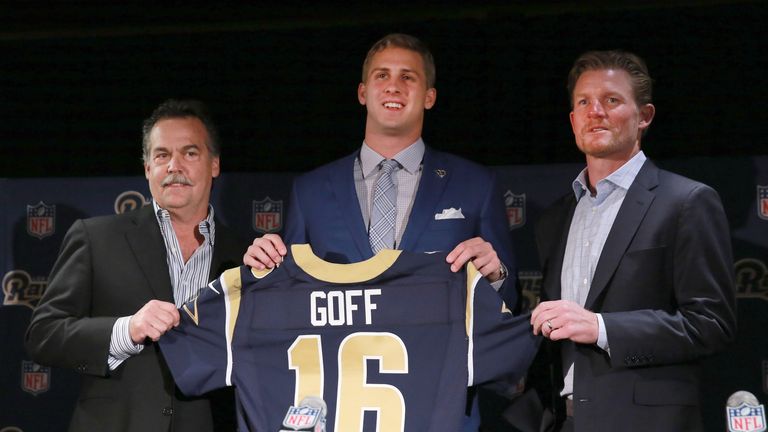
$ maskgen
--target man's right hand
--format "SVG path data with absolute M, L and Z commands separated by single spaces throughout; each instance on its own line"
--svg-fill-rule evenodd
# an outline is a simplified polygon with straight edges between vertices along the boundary
M 266 234 L 262 237 L 255 239 L 244 255 L 243 260 L 244 264 L 256 270 L 263 270 L 266 268 L 272 268 L 281 264 L 284 256 L 287 254 L 287 248 L 278 234 Z
M 134 344 L 143 344 L 146 338 L 156 341 L 166 332 L 180 323 L 180 316 L 176 307 L 173 303 L 165 302 L 158 300 L 152 300 L 147 303 L 129 319 L 129 334 Z

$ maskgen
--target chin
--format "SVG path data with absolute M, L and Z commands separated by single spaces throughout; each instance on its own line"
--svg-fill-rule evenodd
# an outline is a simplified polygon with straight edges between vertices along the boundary
M 163 201 L 161 206 L 166 209 L 173 208 L 178 208 L 183 207 L 188 204 L 187 200 L 179 197 L 167 197 Z

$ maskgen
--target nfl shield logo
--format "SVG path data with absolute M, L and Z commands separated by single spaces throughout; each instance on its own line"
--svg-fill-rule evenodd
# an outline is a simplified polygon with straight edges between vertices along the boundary
M 526 194 L 514 194 L 508 189 L 504 195 L 504 196 L 508 220 L 510 229 L 515 229 L 521 227 L 525 224 L 525 212 Z
M 23 360 L 22 363 L 21 386 L 23 390 L 36 396 L 41 393 L 48 391 L 50 384 L 50 368 L 39 365 L 31 361 Z
M 268 197 L 260 201 L 253 200 L 253 227 L 255 231 L 262 233 L 269 233 L 278 232 L 282 227 L 282 214 L 283 204 L 282 200 L 278 201 L 275 201 Z
M 315 426 L 321 426 L 317 423 L 321 422 L 321 409 L 304 405 L 296 407 L 291 406 L 286 414 L 283 422 L 283 426 L 294 430 L 324 430 L 321 428 L 315 428 Z
M 764 405 L 753 405 L 743 402 L 738 407 L 726 407 L 728 423 L 729 432 L 758 432 L 766 430 Z
M 768 220 L 768 186 L 763 186 L 757 185 L 757 211 L 758 215 L 761 219 Z
M 42 239 L 55 233 L 55 224 L 56 206 L 52 205 L 48 206 L 41 201 L 39 203 L 33 206 L 27 204 L 27 230 L 28 234 L 39 239 Z

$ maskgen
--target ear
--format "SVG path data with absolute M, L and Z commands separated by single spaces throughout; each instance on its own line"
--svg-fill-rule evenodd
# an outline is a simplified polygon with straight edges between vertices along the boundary
M 576 131 L 574 123 L 574 113 L 572 110 L 569 115 L 569 117 L 573 133 L 576 134 Z
M 365 94 L 366 88 L 365 84 L 361 82 L 358 87 L 357 94 L 359 103 L 362 105 L 366 105 L 366 99 Z
M 212 176 L 213 178 L 217 178 L 220 174 L 220 158 L 218 157 L 213 157 L 211 162 L 212 170 Z
M 145 162 L 144 165 L 145 173 L 145 177 L 148 181 L 150 178 L 150 167 L 149 163 Z
M 641 131 L 647 129 L 650 125 L 652 121 L 655 114 L 655 108 L 653 104 L 646 104 L 641 106 L 639 111 L 640 117 L 639 125 L 638 126 Z
M 432 108 L 436 102 L 436 90 L 435 88 L 431 88 L 426 91 L 426 92 L 424 105 L 427 110 Z

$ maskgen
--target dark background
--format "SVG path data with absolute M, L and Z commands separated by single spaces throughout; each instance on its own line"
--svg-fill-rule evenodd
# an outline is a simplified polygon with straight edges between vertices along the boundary
M 581 161 L 570 130 L 565 79 L 573 59 L 588 49 L 624 48 L 645 57 L 655 81 L 656 118 L 643 144 L 649 157 L 661 159 L 707 156 L 768 154 L 764 128 L 768 124 L 765 37 L 768 20 L 768 3 L 753 1 L 649 1 L 633 6 L 613 5 L 609 2 L 372 2 L 361 5 L 339 3 L 282 1 L 276 4 L 222 2 L 201 7 L 174 1 L 115 5 L 105 2 L 4 2 L 0 7 L 0 171 L 2 177 L 141 175 L 140 124 L 156 105 L 168 97 L 198 97 L 209 104 L 223 136 L 223 169 L 230 171 L 303 171 L 353 151 L 363 139 L 364 111 L 355 98 L 363 59 L 370 45 L 386 33 L 398 31 L 417 35 L 430 46 L 437 60 L 437 105 L 427 116 L 424 137 L 429 145 L 491 165 L 530 164 Z

